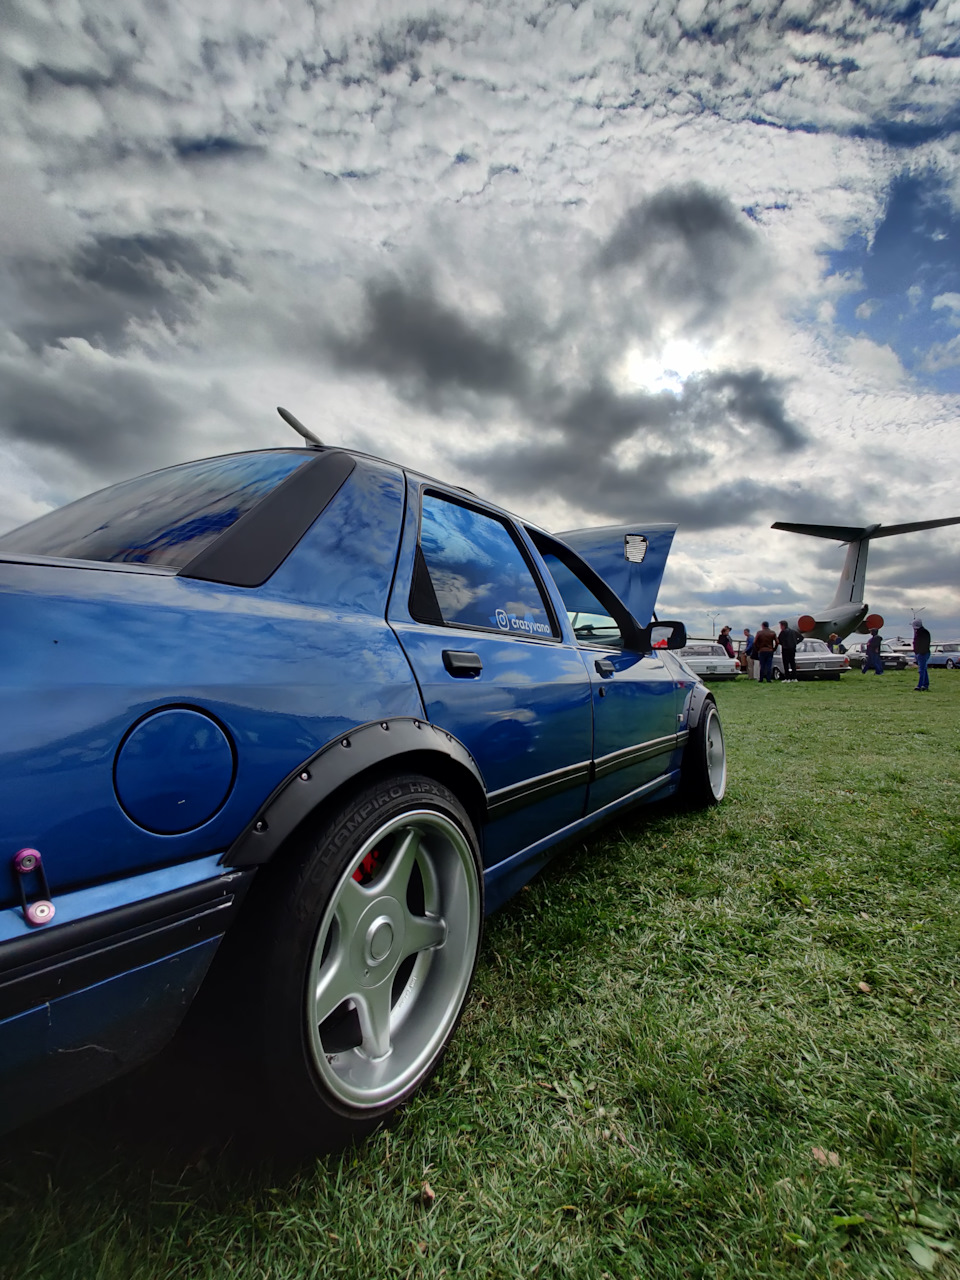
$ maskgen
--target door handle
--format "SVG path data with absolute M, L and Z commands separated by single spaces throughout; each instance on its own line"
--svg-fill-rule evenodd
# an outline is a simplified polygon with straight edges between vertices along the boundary
M 478 654 L 468 651 L 442 650 L 443 663 L 448 673 L 455 677 L 466 678 L 476 678 L 482 673 L 482 662 Z
M 595 669 L 600 676 L 605 678 L 614 675 L 615 671 L 614 665 L 609 659 L 601 658 L 595 659 Z

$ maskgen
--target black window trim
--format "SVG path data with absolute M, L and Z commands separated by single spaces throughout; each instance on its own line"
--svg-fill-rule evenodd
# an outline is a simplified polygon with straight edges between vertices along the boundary
M 488 507 L 471 496 L 464 498 L 465 490 L 453 493 L 435 484 L 426 482 L 419 485 L 416 542 L 414 569 L 408 601 L 408 609 L 413 620 L 422 624 L 440 626 L 450 630 L 466 631 L 537 643 L 560 645 L 565 643 L 563 630 L 559 623 L 550 593 L 547 589 L 538 566 L 531 556 L 517 525 L 507 514 Z M 527 634 L 471 624 L 445 621 L 442 617 L 421 545 L 423 501 L 426 496 L 435 497 L 492 519 L 503 526 L 519 551 L 537 589 L 551 628 L 550 636 Z M 437 610 L 437 617 L 429 618 L 415 610 L 426 603 L 426 592 L 417 577 L 424 573 Z
M 249 510 L 179 570 L 178 576 L 249 588 L 262 586 L 276 571 L 339 491 L 356 467 L 356 458 L 344 451 L 324 449 L 315 458 L 294 470 Z

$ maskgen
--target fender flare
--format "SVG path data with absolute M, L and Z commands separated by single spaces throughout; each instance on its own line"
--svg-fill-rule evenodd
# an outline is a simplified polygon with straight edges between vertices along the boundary
M 486 790 L 480 770 L 467 748 L 449 733 L 424 720 L 402 717 L 363 724 L 330 742 L 291 772 L 273 792 L 221 859 L 223 864 L 233 867 L 257 866 L 267 862 L 301 822 L 335 791 L 372 768 L 415 753 L 436 756 L 447 768 L 451 764 L 471 775 L 486 808 Z
M 697 727 L 704 709 L 709 702 L 715 704 L 715 698 L 703 683 L 695 684 L 691 692 L 688 705 L 687 720 L 687 728 L 689 732 Z

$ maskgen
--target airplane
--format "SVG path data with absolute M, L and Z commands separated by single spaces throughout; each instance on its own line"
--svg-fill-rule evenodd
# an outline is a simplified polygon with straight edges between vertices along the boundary
M 882 628 L 884 620 L 881 615 L 869 612 L 869 605 L 863 601 L 864 586 L 869 544 L 873 539 L 915 532 L 960 523 L 957 517 L 885 526 L 878 524 L 865 527 L 776 522 L 770 527 L 774 529 L 840 541 L 848 546 L 845 561 L 833 601 L 817 610 L 817 615 L 803 614 L 790 622 L 806 638 L 828 639 L 834 632 L 841 641 L 854 630 L 862 634 Z

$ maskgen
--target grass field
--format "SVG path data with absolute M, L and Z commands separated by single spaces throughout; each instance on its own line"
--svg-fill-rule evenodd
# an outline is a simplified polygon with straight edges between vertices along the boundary
M 619 1277 L 916 1276 L 960 1277 L 960 673 L 934 673 L 928 698 L 917 699 L 910 673 L 844 677 L 841 683 L 717 687 L 731 761 L 728 798 L 717 810 L 692 816 L 657 809 L 558 861 L 489 922 L 474 997 L 441 1072 L 397 1124 L 354 1153 L 286 1171 L 248 1163 L 230 1147 L 211 1146 L 202 1125 L 166 1136 L 157 1123 L 163 1072 L 148 1072 L 7 1140 L 0 1163 L 0 1274 L 13 1278 L 285 1277 Z

